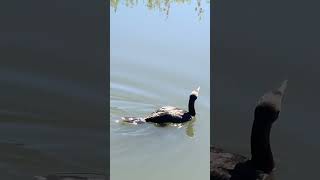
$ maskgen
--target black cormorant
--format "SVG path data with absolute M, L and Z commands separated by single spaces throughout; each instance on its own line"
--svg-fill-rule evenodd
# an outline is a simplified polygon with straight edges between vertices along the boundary
M 170 106 L 164 106 L 147 116 L 142 118 L 132 117 L 122 117 L 122 121 L 125 122 L 129 123 L 138 124 L 148 122 L 156 123 L 160 124 L 167 123 L 183 123 L 191 120 L 196 114 L 196 112 L 194 106 L 196 100 L 198 96 L 200 90 L 200 86 L 195 90 L 193 90 L 189 97 L 188 110 L 188 111 L 176 107 Z
M 215 180 L 262 180 L 269 178 L 275 166 L 270 144 L 270 133 L 272 125 L 278 118 L 279 114 L 281 110 L 281 105 L 286 87 L 287 87 L 287 80 L 282 83 L 282 85 L 277 89 L 269 92 L 262 96 L 257 105 L 255 109 L 254 116 L 254 120 L 251 133 L 251 159 L 241 155 L 237 154 L 229 153 L 219 148 L 212 146 L 210 148 L 211 153 L 210 158 L 210 179 Z

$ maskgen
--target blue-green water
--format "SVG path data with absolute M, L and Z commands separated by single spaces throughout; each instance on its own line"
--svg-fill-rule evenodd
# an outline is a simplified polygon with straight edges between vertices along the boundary
M 112 180 L 135 179 L 150 179 L 154 180 L 175 179 L 193 180 L 198 179 L 209 179 L 209 139 L 210 133 L 209 129 L 210 123 L 210 53 L 209 2 L 201 2 L 203 13 L 199 16 L 196 10 L 197 2 L 180 2 L 170 1 L 170 9 L 169 14 L 156 8 L 149 10 L 146 3 L 142 1 L 134 5 L 126 6 L 126 2 L 120 2 L 115 10 L 112 6 L 110 10 L 111 18 L 111 68 L 110 122 L 111 166 L 110 172 Z M 151 124 L 133 125 L 123 125 L 117 121 L 123 116 L 143 116 L 164 105 L 171 105 L 187 109 L 189 95 L 197 86 L 201 86 L 200 95 L 195 104 L 197 113 L 195 120 L 182 125 L 163 127 L 158 127 Z

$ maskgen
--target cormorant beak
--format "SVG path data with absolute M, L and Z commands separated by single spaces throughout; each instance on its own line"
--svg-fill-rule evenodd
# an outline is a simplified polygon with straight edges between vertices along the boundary
M 200 89 L 200 85 L 197 89 L 192 91 L 191 95 L 194 95 L 198 97 Z
M 278 90 L 282 95 L 283 96 L 285 91 L 287 87 L 287 84 L 288 80 L 284 80 L 286 81 L 283 81 L 282 85 L 278 88 Z

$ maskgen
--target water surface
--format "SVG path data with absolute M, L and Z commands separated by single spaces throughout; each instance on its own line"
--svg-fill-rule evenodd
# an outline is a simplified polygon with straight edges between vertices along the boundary
M 0 161 L 0 179 L 14 180 L 33 179 L 34 176 L 52 174 L 59 172 L 90 173 L 106 173 L 106 143 L 107 139 L 105 110 L 106 102 L 105 51 L 105 24 L 103 4 L 96 1 L 91 3 L 75 1 L 52 1 L 44 2 L 40 0 L 22 1 L 11 0 L 0 5 L 2 28 L 0 32 L 0 57 L 1 61 L 0 74 L 1 91 L 0 96 L 0 146 L 1 150 Z
M 169 1 L 170 12 L 162 10 L 168 7 L 164 1 L 159 1 L 162 11 L 156 3 L 154 7 L 143 1 L 137 1 L 128 5 L 128 1 L 121 1 L 110 8 L 111 18 L 111 93 L 110 97 L 111 155 L 111 179 L 115 180 L 132 179 L 151 179 L 155 180 L 172 179 L 183 179 L 187 180 L 202 179 L 209 179 L 209 137 L 210 115 L 209 110 L 210 106 L 209 97 L 210 92 L 209 69 L 210 62 L 209 3 L 202 1 L 203 14 L 200 19 L 196 9 L 198 6 L 196 1 Z M 152 124 L 132 125 L 125 125 L 117 122 L 123 116 L 144 116 L 162 106 L 171 105 L 186 109 L 191 91 L 201 85 L 200 95 L 196 102 L 197 117 L 192 121 L 181 125 L 164 127 L 159 127 Z

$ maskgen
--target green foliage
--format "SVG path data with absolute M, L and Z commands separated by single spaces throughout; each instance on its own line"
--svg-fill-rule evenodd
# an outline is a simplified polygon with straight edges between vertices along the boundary
M 150 10 L 159 10 L 159 11 L 164 13 L 167 17 L 169 16 L 171 4 L 175 3 L 176 4 L 188 4 L 192 3 L 192 0 L 144 0 L 140 2 L 143 3 L 144 3 L 146 7 Z M 116 12 L 119 5 L 119 3 L 123 3 L 125 6 L 129 7 L 133 7 L 139 4 L 139 0 L 110 0 L 110 5 L 112 9 Z M 196 0 L 196 4 L 195 11 L 199 17 L 200 20 L 204 11 L 204 10 L 202 7 L 202 0 Z M 206 4 L 207 3 L 210 3 L 210 0 L 204 0 Z

